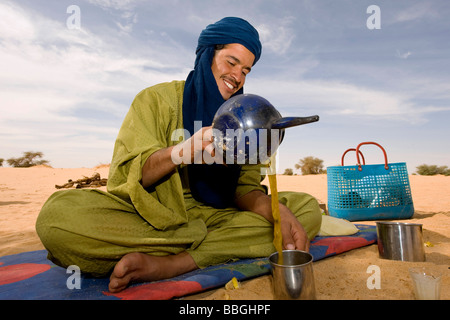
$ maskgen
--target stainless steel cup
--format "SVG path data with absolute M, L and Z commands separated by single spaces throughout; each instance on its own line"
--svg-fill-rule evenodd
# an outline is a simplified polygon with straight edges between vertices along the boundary
M 378 250 L 380 258 L 393 260 L 410 261 L 420 262 L 425 261 L 425 254 L 422 231 L 422 224 L 381 221 L 380 221 L 376 223 L 377 225 Z
M 271 268 L 274 297 L 277 300 L 311 300 L 316 299 L 315 290 L 315 285 L 312 264 L 313 259 L 312 255 L 306 252 L 297 250 L 283 250 L 283 264 L 278 264 L 278 252 L 272 254 L 269 258 Z

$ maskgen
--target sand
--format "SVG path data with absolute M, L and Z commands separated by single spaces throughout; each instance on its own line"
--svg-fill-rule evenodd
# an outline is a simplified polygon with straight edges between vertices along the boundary
M 450 177 L 440 176 L 422 176 L 410 175 L 410 181 L 415 209 L 414 217 L 406 221 L 423 224 L 424 241 L 430 242 L 433 246 L 425 248 L 427 262 L 405 262 L 379 259 L 377 245 L 372 245 L 319 261 L 313 264 L 318 299 L 340 299 L 349 300 L 372 299 L 378 300 L 391 299 L 400 299 L 405 300 L 414 299 L 413 285 L 408 272 L 409 267 L 428 266 L 443 272 L 441 299 L 450 300 Z M 0 167 L 0 256 L 35 250 L 44 249 L 35 231 L 35 221 L 43 204 L 52 193 L 56 191 L 55 186 L 66 183 L 70 179 L 75 180 L 85 177 L 90 177 L 97 172 L 103 178 L 107 178 L 109 167 L 104 165 L 92 168 L 62 169 L 40 166 L 29 168 L 18 168 Z M 221 288 L 188 297 L 184 299 L 207 299 L 257 300 L 273 299 L 271 277 L 264 276 L 242 282 L 240 289 L 230 290 Z M 327 200 L 327 175 L 318 175 L 314 176 L 278 176 L 278 191 L 301 191 L 310 193 L 325 204 Z M 378 266 L 380 271 L 380 289 L 369 289 L 367 285 L 368 278 L 373 275 L 368 268 L 373 265 Z M 375 225 L 374 221 L 359 222 Z M 268 180 L 263 181 L 268 185 Z M 106 186 L 99 189 L 105 190 Z

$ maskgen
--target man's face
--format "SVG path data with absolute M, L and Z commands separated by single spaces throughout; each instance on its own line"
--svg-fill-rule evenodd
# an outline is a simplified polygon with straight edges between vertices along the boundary
M 245 46 L 235 43 L 233 44 L 228 44 L 222 49 L 216 52 L 211 66 L 213 74 L 218 86 L 220 92 L 224 100 L 228 100 L 230 97 L 244 86 L 246 76 L 251 70 L 255 57 L 251 51 L 249 51 Z

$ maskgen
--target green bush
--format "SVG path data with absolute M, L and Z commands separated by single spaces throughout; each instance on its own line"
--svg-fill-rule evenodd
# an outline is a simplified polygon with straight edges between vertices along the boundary
M 429 176 L 441 174 L 442 175 L 449 176 L 450 174 L 450 168 L 449 170 L 447 166 L 444 166 L 430 165 L 423 164 L 415 168 L 417 169 L 417 174 L 421 175 L 425 175 Z
M 23 157 L 17 158 L 13 158 L 7 159 L 8 164 L 13 167 L 30 167 L 34 166 L 39 165 L 49 164 L 49 161 L 45 160 L 37 160 L 34 158 L 42 158 L 44 153 L 40 152 L 34 152 L 28 151 L 30 152 L 24 152 L 24 153 Z
M 296 169 L 301 169 L 302 175 L 317 174 L 321 174 L 326 172 L 323 168 L 323 160 L 310 156 L 309 156 L 300 160 L 298 164 L 294 164 Z

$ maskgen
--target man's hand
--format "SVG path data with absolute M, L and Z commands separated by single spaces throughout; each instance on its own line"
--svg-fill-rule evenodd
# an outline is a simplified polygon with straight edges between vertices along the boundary
M 204 127 L 199 130 L 195 133 L 190 138 L 179 144 L 173 147 L 172 154 L 172 160 L 176 165 L 183 164 L 190 164 L 194 163 L 198 164 L 211 163 L 211 159 L 213 159 L 215 155 L 215 152 L 213 144 L 212 127 L 210 126 L 208 127 Z
M 295 250 L 309 251 L 309 240 L 307 236 L 306 232 L 300 222 L 296 218 L 295 216 L 287 207 L 280 203 L 280 210 L 281 230 L 283 241 L 283 248 L 289 250 Z
M 212 163 L 215 153 L 214 147 L 212 143 L 212 126 L 208 127 L 204 127 L 196 132 L 195 134 L 185 141 L 177 145 L 161 149 L 149 156 L 144 165 L 142 171 L 142 178 L 141 183 L 144 187 L 148 187 L 154 184 L 167 175 L 173 173 L 176 167 L 181 164 L 200 163 L 205 163 L 205 160 L 210 161 L 207 163 Z

